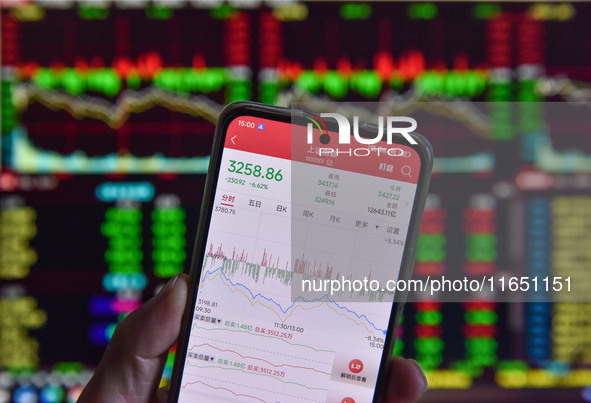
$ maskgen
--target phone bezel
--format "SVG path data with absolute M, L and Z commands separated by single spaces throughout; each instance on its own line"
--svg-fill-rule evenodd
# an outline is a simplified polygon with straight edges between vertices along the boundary
M 278 107 L 247 101 L 238 101 L 227 105 L 218 117 L 200 213 L 196 239 L 190 269 L 190 285 L 187 296 L 188 300 L 183 316 L 171 378 L 168 402 L 173 403 L 178 401 L 188 345 L 193 313 L 195 308 L 198 289 L 197 285 L 201 274 L 203 257 L 206 250 L 206 243 L 214 201 L 215 192 L 220 170 L 222 153 L 228 127 L 233 120 L 241 116 L 250 116 L 290 123 L 295 115 L 303 116 L 308 112 L 302 111 L 295 112 L 291 109 Z M 421 221 L 429 185 L 433 162 L 433 150 L 427 139 L 416 133 L 410 133 L 418 145 L 410 145 L 402 135 L 393 135 L 393 143 L 409 146 L 417 152 L 422 162 L 410 220 L 398 279 L 410 279 Z M 378 393 L 384 389 L 387 378 L 387 363 L 394 347 L 397 324 L 406 299 L 406 293 L 397 292 L 392 307 L 375 390 L 373 402 L 380 402 L 383 397 Z M 363 123 L 359 128 L 361 136 L 375 138 L 378 126 Z M 326 126 L 330 129 L 337 129 L 328 122 Z

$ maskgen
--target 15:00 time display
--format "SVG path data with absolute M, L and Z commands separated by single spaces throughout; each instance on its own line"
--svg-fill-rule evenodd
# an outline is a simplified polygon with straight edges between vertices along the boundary
M 247 163 L 240 161 L 230 160 L 230 165 L 227 170 L 232 173 L 241 174 L 249 176 L 253 176 L 259 178 L 264 178 L 270 180 L 282 181 L 283 175 L 281 173 L 281 169 L 277 170 L 271 167 L 267 168 L 266 170 L 259 165 L 255 165 L 251 163 Z

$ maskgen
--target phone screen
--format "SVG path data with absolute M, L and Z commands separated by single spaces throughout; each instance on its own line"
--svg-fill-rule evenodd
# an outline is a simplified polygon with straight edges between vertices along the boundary
M 398 279 L 421 166 L 420 156 L 413 148 L 397 143 L 396 158 L 375 152 L 365 158 L 319 152 L 314 144 L 306 145 L 295 153 L 291 143 L 293 124 L 252 116 L 240 116 L 231 121 L 227 128 L 201 266 L 201 271 L 179 392 L 179 402 L 251 401 L 256 402 L 369 402 L 373 399 L 379 370 L 383 357 L 393 303 L 391 298 L 383 298 L 384 290 L 370 290 L 367 283 L 346 284 L 364 274 L 367 281 L 384 287 L 388 279 Z M 293 175 L 297 169 L 300 183 L 295 188 Z M 369 295 L 369 299 L 355 300 L 354 295 Z M 298 287 L 309 288 L 295 298 Z M 310 201 L 300 205 L 296 200 Z

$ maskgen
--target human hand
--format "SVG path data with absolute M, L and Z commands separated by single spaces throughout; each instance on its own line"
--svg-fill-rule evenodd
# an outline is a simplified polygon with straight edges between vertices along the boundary
M 182 274 L 172 280 L 154 297 L 128 316 L 118 325 L 99 365 L 80 397 L 77 403 L 125 403 L 130 402 L 145 403 L 166 402 L 168 390 L 158 388 L 168 351 L 179 336 L 181 319 L 186 304 L 188 285 L 188 275 Z M 427 382 L 422 370 L 416 361 L 393 356 L 389 363 L 389 381 L 385 402 L 390 403 L 409 403 L 417 401 L 427 388 Z

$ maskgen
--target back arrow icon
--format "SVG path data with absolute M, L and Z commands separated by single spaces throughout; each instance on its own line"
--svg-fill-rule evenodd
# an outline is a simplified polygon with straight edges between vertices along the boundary
M 235 136 L 231 138 L 232 143 L 235 144 L 234 140 L 237 136 L 235 134 Z

